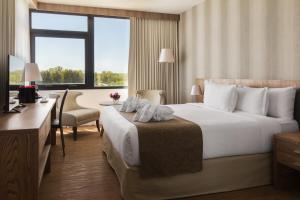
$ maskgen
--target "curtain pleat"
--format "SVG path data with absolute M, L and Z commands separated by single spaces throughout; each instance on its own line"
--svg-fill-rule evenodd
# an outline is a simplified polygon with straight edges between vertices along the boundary
M 137 90 L 153 89 L 164 90 L 166 91 L 166 101 L 168 104 L 179 103 L 179 73 L 178 30 L 178 22 L 173 20 L 159 20 L 136 18 L 131 18 L 130 50 L 129 61 L 129 68 L 128 72 L 129 80 L 129 95 L 133 96 Z M 171 64 L 163 64 L 158 62 L 161 48 L 170 48 L 174 50 L 175 63 Z
M 6 74 L 7 72 L 8 55 L 14 53 L 15 47 L 15 0 L 1 0 L 0 3 L 0 73 L 2 74 Z M 4 79 L 0 79 L 0 85 L 4 85 L 6 84 L 6 80 Z

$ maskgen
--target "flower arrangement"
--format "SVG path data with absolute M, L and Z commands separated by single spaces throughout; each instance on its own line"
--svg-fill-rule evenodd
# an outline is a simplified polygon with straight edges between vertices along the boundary
M 117 92 L 113 93 L 111 93 L 110 96 L 110 98 L 112 98 L 114 102 L 117 102 L 120 98 L 121 97 L 119 93 Z

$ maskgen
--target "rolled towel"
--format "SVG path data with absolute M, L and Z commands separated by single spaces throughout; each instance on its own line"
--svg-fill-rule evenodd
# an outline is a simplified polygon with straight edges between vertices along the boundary
M 137 106 L 136 111 L 137 111 L 133 118 L 133 121 L 139 121 L 139 120 L 141 116 L 143 107 L 147 106 L 145 105 L 150 105 L 150 102 L 148 100 L 144 99 L 140 99 Z
M 173 113 L 174 113 L 173 109 L 167 106 L 163 106 L 159 105 L 156 110 L 153 116 L 153 120 L 156 121 L 165 121 L 173 119 L 174 117 Z
M 137 108 L 139 101 L 139 99 L 134 97 L 128 104 L 125 112 L 135 112 Z
M 157 106 L 155 105 L 148 104 L 146 105 L 135 114 L 138 116 L 134 116 L 134 119 L 136 119 L 136 121 L 143 122 L 148 122 L 152 119 L 155 112 L 157 108 Z
M 140 118 L 142 114 L 143 109 L 141 107 L 140 110 L 139 108 L 133 117 L 133 121 L 139 121 Z
M 130 96 L 130 97 L 127 98 L 122 104 L 119 110 L 119 111 L 124 112 L 126 112 L 128 105 L 135 97 Z
M 146 105 L 151 103 L 146 99 L 139 99 L 138 104 L 136 108 L 136 111 L 138 111 L 144 107 Z

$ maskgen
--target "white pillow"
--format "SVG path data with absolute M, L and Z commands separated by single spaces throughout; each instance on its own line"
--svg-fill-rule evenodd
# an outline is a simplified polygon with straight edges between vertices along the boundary
M 204 98 L 204 104 L 213 108 L 225 111 L 232 112 L 234 111 L 237 101 L 237 90 L 235 85 L 218 84 L 211 81 L 205 81 Z
M 240 87 L 237 89 L 238 93 L 238 99 L 236 109 L 239 110 L 247 112 L 253 114 L 264 115 L 264 117 L 267 113 L 268 109 L 268 89 L 266 88 L 256 88 L 244 87 Z
M 268 116 L 274 117 L 287 119 L 290 120 L 294 119 L 294 106 L 295 102 L 296 88 L 290 87 L 286 88 L 269 88 L 268 92 L 269 98 L 269 103 Z

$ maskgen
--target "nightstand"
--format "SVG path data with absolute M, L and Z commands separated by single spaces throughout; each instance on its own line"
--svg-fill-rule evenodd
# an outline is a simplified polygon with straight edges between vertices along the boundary
M 285 188 L 290 187 L 294 185 L 298 182 L 300 182 L 300 131 L 295 133 L 287 133 L 279 134 L 274 137 L 273 156 L 273 183 L 276 188 Z

